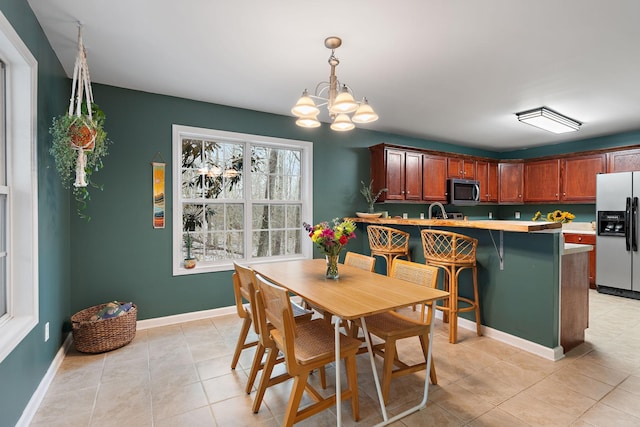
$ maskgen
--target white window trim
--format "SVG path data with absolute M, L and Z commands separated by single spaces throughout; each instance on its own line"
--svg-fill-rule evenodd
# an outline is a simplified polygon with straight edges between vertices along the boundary
M 37 157 L 37 61 L 1 11 L 0 14 L 0 57 L 6 66 L 6 126 L 7 176 L 10 189 L 10 208 L 7 221 L 8 247 L 7 283 L 8 287 L 7 312 L 0 323 L 0 362 L 5 359 L 39 322 L 38 289 L 38 224 Z
M 183 237 L 182 230 L 182 201 L 181 164 L 182 138 L 203 139 L 223 139 L 227 141 L 235 141 L 286 147 L 297 146 L 303 153 L 300 166 L 307 172 L 303 176 L 301 187 L 303 200 L 301 216 L 304 221 L 312 222 L 313 204 L 313 144 L 308 141 L 294 140 L 247 134 L 193 127 L 174 124 L 172 134 L 172 159 L 173 163 L 172 174 L 173 213 L 172 218 L 173 229 L 172 238 L 172 264 L 174 276 L 231 270 L 234 268 L 233 261 L 212 265 L 197 265 L 192 269 L 185 269 L 183 265 L 182 252 Z M 311 258 L 313 254 L 313 246 L 310 239 L 304 239 L 304 231 L 301 244 L 302 254 L 297 256 L 266 258 L 259 261 L 252 260 L 252 264 L 293 259 Z M 245 230 L 250 229 L 250 215 L 245 215 Z M 249 185 L 244 185 L 245 195 L 249 190 Z M 245 168 L 249 167 L 250 162 L 244 162 Z M 248 237 L 245 232 L 245 242 Z M 245 176 L 249 175 L 245 170 Z

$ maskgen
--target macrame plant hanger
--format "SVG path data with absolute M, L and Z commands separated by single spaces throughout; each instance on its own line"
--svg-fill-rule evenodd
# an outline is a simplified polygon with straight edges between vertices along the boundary
M 76 162 L 76 178 L 74 184 L 75 187 L 87 187 L 85 168 L 86 164 L 86 155 L 85 151 L 92 151 L 95 143 L 96 132 L 93 126 L 92 106 L 93 102 L 93 97 L 90 80 L 89 71 L 82 39 L 82 26 L 79 22 L 78 27 L 78 51 L 75 63 L 73 78 L 72 89 L 68 114 L 76 118 L 70 127 L 76 126 L 83 129 L 90 137 L 88 141 L 81 145 L 72 144 L 73 148 L 78 150 L 78 156 Z M 82 107 L 83 99 L 86 104 L 88 124 L 82 114 Z

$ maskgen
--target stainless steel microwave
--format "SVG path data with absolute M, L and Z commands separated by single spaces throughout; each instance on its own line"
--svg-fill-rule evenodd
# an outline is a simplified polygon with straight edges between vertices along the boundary
M 475 205 L 479 203 L 480 199 L 480 186 L 479 181 L 475 180 L 461 179 L 454 178 L 448 180 L 448 190 L 449 204 L 456 205 Z

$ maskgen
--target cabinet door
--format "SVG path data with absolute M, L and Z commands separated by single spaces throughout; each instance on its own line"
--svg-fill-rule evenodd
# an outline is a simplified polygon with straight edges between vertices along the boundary
M 422 200 L 422 189 L 423 181 L 422 177 L 423 171 L 422 161 L 423 157 L 422 153 L 409 152 L 405 152 L 405 187 L 404 200 L 413 200 L 418 201 Z
M 476 162 L 472 160 L 467 160 L 460 158 L 451 157 L 448 159 L 447 176 L 451 178 L 476 179 Z
M 595 235 L 591 234 L 563 233 L 565 242 L 567 243 L 588 244 L 593 246 L 594 248 L 589 254 L 589 285 L 591 289 L 596 289 L 595 276 L 596 278 L 596 239 Z
M 524 202 L 554 202 L 560 199 L 560 159 L 551 159 L 525 163 L 524 186 Z
M 574 157 L 562 159 L 562 167 L 561 171 L 562 179 L 562 187 L 561 200 L 569 202 L 578 202 L 595 203 L 596 199 L 596 178 L 597 174 L 606 173 L 605 154 L 597 154 L 586 156 Z
M 480 183 L 480 202 L 498 202 L 498 163 L 482 161 L 476 161 L 476 178 Z
M 447 159 L 446 157 L 427 155 L 423 155 L 423 176 L 422 199 L 426 201 L 434 201 L 447 202 Z
M 635 171 L 640 171 L 640 149 L 627 150 L 615 151 L 607 153 L 607 173 Z
M 385 168 L 386 180 L 385 185 L 388 190 L 386 193 L 386 200 L 404 200 L 405 176 L 405 151 L 387 149 L 385 152 L 386 161 Z
M 517 162 L 511 163 L 499 163 L 499 203 L 522 203 L 523 183 L 523 163 Z

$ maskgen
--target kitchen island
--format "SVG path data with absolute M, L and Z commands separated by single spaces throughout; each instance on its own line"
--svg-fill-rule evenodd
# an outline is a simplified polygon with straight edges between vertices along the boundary
M 362 224 L 360 244 L 362 253 L 369 254 L 366 224 L 388 225 L 411 233 L 410 246 L 412 261 L 424 262 L 420 233 L 421 229 L 434 227 L 446 229 L 478 239 L 477 257 L 481 315 L 484 334 L 552 360 L 560 359 L 564 353 L 582 342 L 588 316 L 588 264 L 583 263 L 591 249 L 591 245 L 565 244 L 562 235 L 562 225 L 558 223 L 533 221 L 416 219 L 384 218 L 373 219 L 351 218 L 354 222 Z M 459 279 L 459 291 L 462 296 L 472 296 L 471 275 L 468 271 L 462 273 Z M 459 327 L 476 330 L 472 313 L 460 313 Z M 376 271 L 385 272 L 384 260 L 379 259 L 376 266 Z

